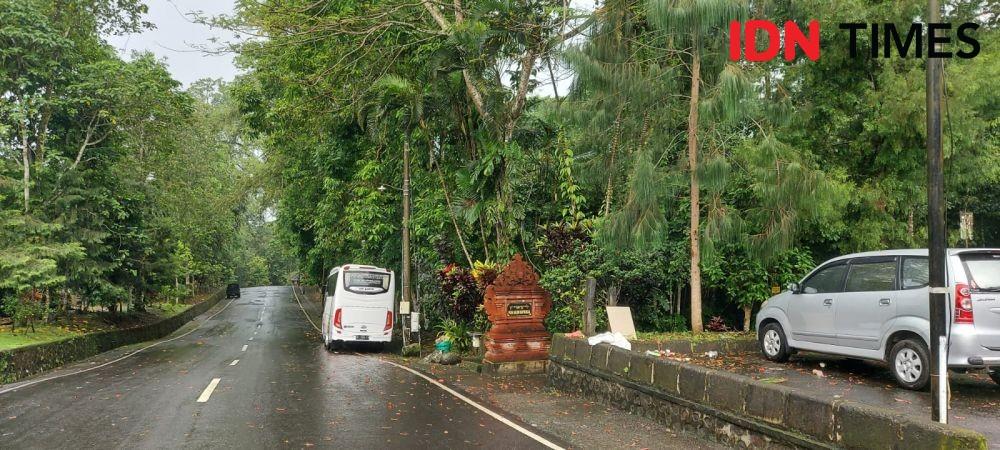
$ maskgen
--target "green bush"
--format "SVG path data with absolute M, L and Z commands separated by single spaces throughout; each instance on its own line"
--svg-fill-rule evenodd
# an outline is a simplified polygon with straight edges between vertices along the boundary
M 468 333 L 468 329 L 466 325 L 453 319 L 445 319 L 438 324 L 435 328 L 438 332 L 438 337 L 451 341 L 454 347 L 458 351 L 465 351 L 471 347 L 471 338 Z

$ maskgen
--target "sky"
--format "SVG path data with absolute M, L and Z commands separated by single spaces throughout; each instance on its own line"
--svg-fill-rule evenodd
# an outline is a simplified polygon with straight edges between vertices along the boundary
M 108 37 L 108 41 L 127 59 L 133 51 L 149 51 L 166 61 L 173 76 L 186 87 L 199 79 L 210 78 L 231 81 L 240 73 L 233 61 L 234 54 L 228 53 L 206 52 L 205 49 L 219 49 L 221 42 L 239 40 L 230 32 L 219 29 L 213 29 L 206 25 L 195 23 L 192 14 L 212 16 L 233 14 L 234 0 L 146 0 L 150 12 L 143 19 L 154 24 L 155 28 L 140 33 Z M 539 84 L 531 94 L 540 96 L 553 96 L 553 87 L 547 70 L 539 70 L 535 76 Z M 572 80 L 565 70 L 557 70 L 557 91 L 561 96 L 568 91 Z M 579 0 L 573 0 L 575 6 Z
M 108 41 L 126 58 L 134 51 L 147 50 L 166 61 L 173 76 L 186 86 L 197 80 L 204 78 L 220 78 L 227 81 L 232 81 L 239 72 L 233 63 L 233 54 L 210 54 L 200 49 L 216 49 L 221 45 L 212 41 L 213 37 L 221 42 L 234 40 L 232 33 L 193 22 L 192 18 L 187 15 L 193 12 L 200 12 L 205 15 L 232 14 L 234 1 L 230 0 L 146 0 L 150 12 L 143 18 L 157 27 L 137 34 L 108 37 Z

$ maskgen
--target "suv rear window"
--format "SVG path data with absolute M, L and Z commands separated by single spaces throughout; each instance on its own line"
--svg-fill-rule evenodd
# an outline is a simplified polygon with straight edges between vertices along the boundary
M 962 254 L 960 257 L 968 277 L 974 289 L 996 291 L 1000 291 L 1000 253 L 973 253 L 969 254 Z
M 390 274 L 386 273 L 363 271 L 344 271 L 344 286 L 347 291 L 363 294 L 378 294 L 388 292 L 390 281 Z
M 929 262 L 928 258 L 922 257 L 904 257 L 902 261 L 902 289 L 918 289 L 929 285 Z

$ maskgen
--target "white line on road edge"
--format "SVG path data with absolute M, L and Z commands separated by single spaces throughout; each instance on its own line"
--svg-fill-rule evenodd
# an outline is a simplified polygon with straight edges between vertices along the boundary
M 459 399 L 501 422 L 550 449 L 563 450 L 560 446 L 513 422 L 503 416 L 472 400 L 458 392 L 415 370 L 400 364 L 382 359 L 377 360 L 398 367 L 411 373 L 421 378 L 438 387 Z
M 28 382 L 0 390 L 0 395 L 47 381 L 53 380 L 72 375 L 75 375 L 95 370 L 118 362 L 128 358 L 155 346 L 180 339 L 189 335 L 200 328 L 205 323 L 213 319 L 220 314 L 232 304 L 237 299 L 232 299 L 224 307 L 191 330 L 173 338 L 159 341 L 116 359 L 102 364 L 78 371 L 67 373 L 57 375 Z
M 230 364 L 230 366 L 234 366 L 237 365 L 240 360 L 238 359 L 234 359 Z
M 321 330 L 313 321 L 309 315 L 305 310 L 301 302 L 298 297 L 293 285 L 292 289 L 294 297 L 304 315 L 309 322 L 316 330 L 321 332 Z
M 403 369 L 425 380 L 457 398 L 479 410 L 541 444 L 551 449 L 558 450 L 564 450 L 560 446 L 513 422 L 501 415 L 465 396 L 460 393 L 413 369 L 393 362 L 376 358 L 372 358 L 374 359 Z M 307 312 L 306 312 L 293 287 L 292 289 L 294 297 L 304 315 L 313 327 L 318 331 L 321 331 L 312 320 Z M 366 355 L 358 354 L 360 356 L 367 357 Z
M 206 403 L 209 399 L 213 392 L 216 388 L 221 380 L 221 378 L 214 378 L 205 389 L 198 398 L 196 402 L 202 403 Z
M 248 345 L 244 344 L 246 345 L 243 345 L 241 351 L 244 352 L 247 350 L 248 346 Z

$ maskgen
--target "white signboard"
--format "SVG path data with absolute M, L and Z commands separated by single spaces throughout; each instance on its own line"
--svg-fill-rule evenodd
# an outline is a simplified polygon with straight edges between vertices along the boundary
M 420 332 L 420 323 L 419 318 L 420 314 L 416 312 L 412 312 L 410 316 L 410 332 Z
M 636 338 L 636 333 L 630 307 L 626 307 L 606 306 L 609 323 L 609 328 L 612 333 L 617 332 L 621 333 L 625 338 L 631 340 Z

